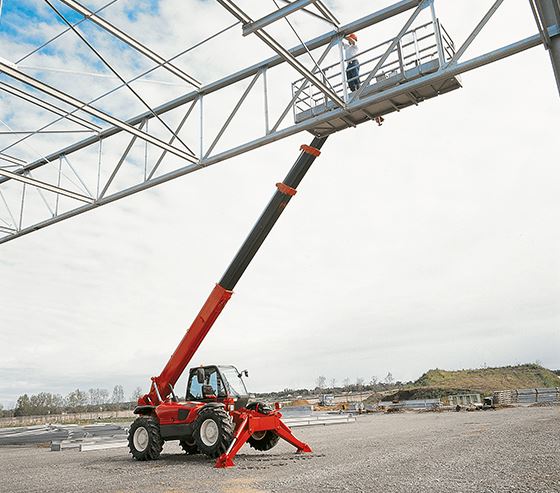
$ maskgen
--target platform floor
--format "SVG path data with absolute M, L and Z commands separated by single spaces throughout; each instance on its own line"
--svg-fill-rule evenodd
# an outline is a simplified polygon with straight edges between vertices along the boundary
M 399 95 L 376 102 L 362 109 L 346 113 L 343 117 L 338 116 L 309 130 L 313 134 L 320 134 L 332 133 L 370 121 L 376 117 L 386 115 L 444 94 L 462 87 L 459 77 L 453 77 L 437 85 L 427 84 L 416 89 Z M 362 94 L 361 99 L 381 93 L 385 90 L 436 72 L 439 68 L 439 60 L 432 60 L 404 72 L 404 76 L 400 73 L 387 77 L 383 74 L 375 83 L 370 85 Z M 297 124 L 317 116 L 337 108 L 331 100 L 325 104 L 321 104 L 307 110 L 296 113 L 295 120 Z M 362 80 L 366 79 L 368 73 L 360 75 Z

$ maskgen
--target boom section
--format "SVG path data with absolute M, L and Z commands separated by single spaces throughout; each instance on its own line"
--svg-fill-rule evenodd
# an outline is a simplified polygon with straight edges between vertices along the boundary
M 310 146 L 302 145 L 300 155 L 283 181 L 276 184 L 277 189 L 264 211 L 254 226 L 219 282 L 214 288 L 161 373 L 158 377 L 152 377 L 152 384 L 149 392 L 138 400 L 138 405 L 157 405 L 169 397 L 175 384 L 182 374 L 223 309 L 231 297 L 234 288 L 293 196 L 296 194 L 297 188 L 315 160 L 320 154 L 320 150 L 328 137 L 315 137 Z

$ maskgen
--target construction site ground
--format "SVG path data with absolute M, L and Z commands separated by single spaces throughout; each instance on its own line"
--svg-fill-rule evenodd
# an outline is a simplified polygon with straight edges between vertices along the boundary
M 471 412 L 440 412 L 380 414 L 361 416 L 355 423 L 297 429 L 297 436 L 313 446 L 314 453 L 298 455 L 284 442 L 267 453 L 258 453 L 246 446 L 237 457 L 235 469 L 214 470 L 212 461 L 201 456 L 183 455 L 177 442 L 166 443 L 161 460 L 153 462 L 135 462 L 124 448 L 85 452 L 74 450 L 51 452 L 49 448 L 34 445 L 0 447 L 0 492 L 66 492 L 237 493 L 276 492 L 425 492 L 443 491 L 466 492 L 560 492 L 560 446 L 560 406 L 517 408 Z

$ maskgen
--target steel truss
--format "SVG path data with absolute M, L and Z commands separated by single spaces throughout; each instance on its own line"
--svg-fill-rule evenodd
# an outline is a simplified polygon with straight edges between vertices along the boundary
M 540 45 L 549 51 L 560 89 L 560 0 L 529 0 L 539 31 L 534 35 L 467 60 L 464 55 L 504 1 L 496 0 L 461 45 L 457 49 L 439 21 L 433 0 L 404 0 L 290 49 L 284 48 L 263 29 L 273 23 L 286 21 L 287 17 L 299 11 L 336 25 L 337 19 L 320 0 L 283 0 L 283 6 L 263 18 L 254 20 L 230 0 L 218 0 L 241 24 L 241 34 L 256 36 L 277 52 L 275 56 L 209 84 L 200 85 L 194 77 L 74 0 L 59 0 L 125 43 L 181 81 L 195 86 L 195 90 L 132 118 L 123 120 L 97 108 L 92 101 L 83 101 L 28 74 L 16 64 L 0 59 L 0 71 L 19 84 L 0 83 L 0 92 L 55 115 L 73 128 L 63 130 L 46 125 L 35 131 L 14 130 L 0 117 L 4 133 L 25 136 L 0 150 L 0 244 L 133 194 L 303 131 L 310 131 L 319 137 L 334 132 L 333 120 L 342 119 L 352 124 L 352 115 L 379 102 L 391 102 L 401 94 L 414 98 L 415 91 L 428 85 L 437 89 L 458 75 Z M 377 24 L 409 13 L 394 38 L 380 45 L 385 50 L 374 59 L 359 90 L 349 94 L 340 40 L 349 33 L 365 30 Z M 421 14 L 429 16 L 434 38 L 433 55 L 438 70 L 410 80 L 401 79 L 398 84 L 373 93 L 367 91 L 377 81 L 393 57 L 404 68 L 404 37 L 413 32 Z M 22 159 L 17 152 L 29 146 L 30 138 L 49 132 L 79 132 L 91 132 L 89 137 L 44 155 L 34 150 L 37 160 Z M 297 105 L 305 91 L 315 91 L 329 109 L 297 123 L 285 120 L 292 111 L 297 118 Z M 282 70 L 290 67 L 303 77 L 291 95 L 288 87 L 281 95 L 272 94 L 271 81 L 289 77 Z M 232 146 L 226 135 L 237 125 L 246 126 L 248 112 L 254 122 L 259 115 L 259 128 L 251 129 L 252 135 Z M 209 110 L 208 103 L 234 91 L 237 97 L 232 109 L 224 114 Z M 325 70 L 335 70 L 340 82 L 337 86 Z M 260 115 L 247 102 L 260 99 Z M 306 62 L 313 53 L 313 66 L 308 69 Z M 285 105 L 271 104 L 283 99 Z M 125 87 L 131 83 L 122 79 Z

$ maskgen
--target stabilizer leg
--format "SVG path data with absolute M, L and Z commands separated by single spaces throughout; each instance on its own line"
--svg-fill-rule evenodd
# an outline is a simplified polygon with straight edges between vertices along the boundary
M 290 428 L 279 419 L 279 426 L 276 431 L 279 436 L 289 443 L 293 445 L 297 448 L 297 453 L 308 453 L 313 452 L 309 445 L 297 439 L 292 433 Z
M 233 467 L 234 465 L 233 459 L 244 444 L 245 444 L 252 434 L 249 428 L 249 418 L 246 417 L 237 428 L 235 435 L 231 444 L 227 451 L 218 458 L 215 464 L 214 468 L 222 468 Z

